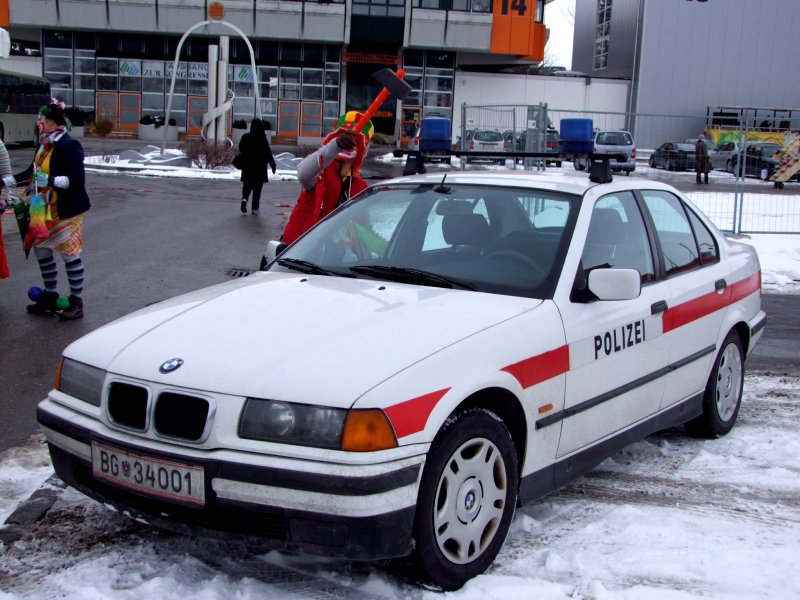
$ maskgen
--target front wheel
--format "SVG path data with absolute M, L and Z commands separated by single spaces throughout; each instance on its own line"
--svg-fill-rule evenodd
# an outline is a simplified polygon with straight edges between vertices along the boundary
M 469 580 L 485 571 L 494 560 L 506 537 L 515 508 L 519 481 L 517 457 L 508 429 L 493 413 L 485 409 L 473 408 L 460 413 L 445 422 L 430 449 L 421 482 L 416 511 L 414 529 L 415 548 L 411 558 L 412 576 L 444 590 L 457 590 Z
M 744 368 L 744 353 L 740 337 L 736 331 L 730 331 L 726 337 L 717 356 L 706 387 L 702 403 L 703 413 L 685 424 L 688 432 L 691 436 L 712 439 L 725 435 L 731 431 L 737 419 L 743 392 Z

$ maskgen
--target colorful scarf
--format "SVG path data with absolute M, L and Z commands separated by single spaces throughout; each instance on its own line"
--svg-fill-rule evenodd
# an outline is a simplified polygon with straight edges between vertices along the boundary
M 39 137 L 41 144 L 46 148 L 50 148 L 65 134 L 67 130 L 66 125 L 59 125 L 55 130 L 46 133 L 42 133 Z

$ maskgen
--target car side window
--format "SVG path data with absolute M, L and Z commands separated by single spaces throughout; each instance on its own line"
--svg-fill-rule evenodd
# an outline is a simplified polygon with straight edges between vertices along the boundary
M 642 195 L 655 225 L 665 262 L 665 268 L 667 276 L 672 276 L 695 268 L 701 265 L 700 256 L 692 228 L 682 202 L 679 198 L 669 192 L 650 190 L 642 190 Z
M 654 265 L 651 250 L 642 216 L 634 196 L 631 192 L 620 192 L 605 196 L 598 200 L 593 210 L 582 258 L 583 267 L 586 271 L 596 268 L 629 268 L 639 271 L 643 283 L 655 280 Z
M 719 261 L 719 255 L 716 240 L 707 227 L 692 210 L 687 207 L 687 211 L 692 228 L 695 234 L 700 251 L 700 258 L 703 266 L 715 263 Z

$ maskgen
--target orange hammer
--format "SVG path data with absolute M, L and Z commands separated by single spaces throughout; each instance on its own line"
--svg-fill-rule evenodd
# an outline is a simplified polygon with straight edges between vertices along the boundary
M 384 86 L 382 90 L 363 114 L 353 129 L 357 132 L 361 132 L 366 125 L 376 113 L 379 109 L 381 105 L 393 95 L 402 100 L 410 93 L 412 89 L 410 85 L 402 79 L 405 73 L 404 69 L 400 69 L 395 73 L 390 68 L 385 68 L 372 74 L 371 76 Z

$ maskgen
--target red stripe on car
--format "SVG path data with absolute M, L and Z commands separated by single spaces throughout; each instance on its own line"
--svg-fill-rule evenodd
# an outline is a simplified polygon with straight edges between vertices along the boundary
M 401 403 L 390 407 L 385 411 L 390 420 L 398 438 L 410 435 L 423 430 L 430 414 L 438 401 L 448 392 L 450 388 L 446 388 Z
M 663 332 L 666 333 L 699 319 L 742 299 L 759 290 L 761 286 L 761 273 L 757 272 L 751 276 L 727 286 L 722 294 L 714 291 L 679 305 L 670 308 L 663 313 Z
M 569 368 L 569 347 L 565 345 L 558 348 L 516 363 L 502 369 L 516 378 L 523 388 L 527 388 L 567 372 Z

